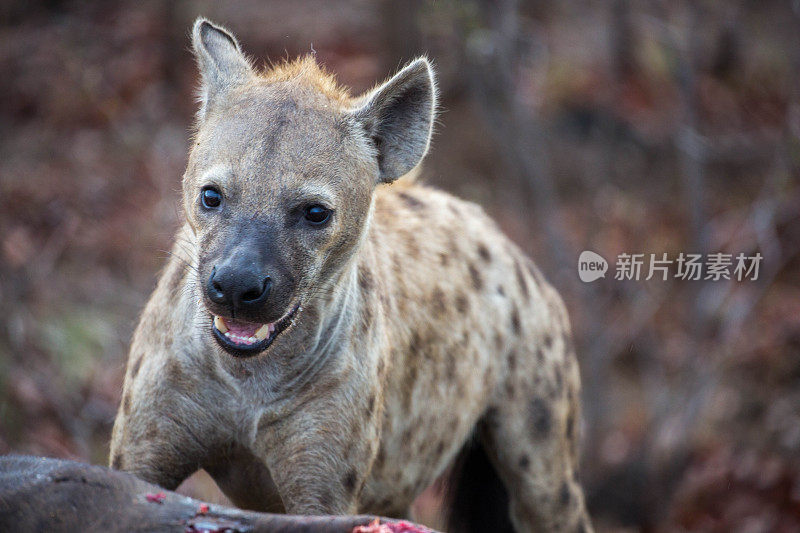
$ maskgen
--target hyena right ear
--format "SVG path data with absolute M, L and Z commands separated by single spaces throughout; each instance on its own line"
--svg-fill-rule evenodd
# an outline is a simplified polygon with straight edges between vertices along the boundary
M 354 117 L 366 131 L 374 143 L 377 153 L 380 182 L 391 182 L 412 170 L 422 159 L 428 151 L 435 117 L 437 93 L 432 67 L 426 58 L 422 57 L 411 62 L 395 75 L 363 98 L 361 106 L 353 112 Z
M 194 24 L 192 35 L 193 50 L 197 60 L 202 80 L 200 96 L 201 106 L 199 117 L 202 119 L 215 100 L 231 88 L 244 83 L 253 75 L 253 70 L 248 60 L 241 51 L 239 44 L 233 35 L 224 29 L 203 18 L 198 18 Z

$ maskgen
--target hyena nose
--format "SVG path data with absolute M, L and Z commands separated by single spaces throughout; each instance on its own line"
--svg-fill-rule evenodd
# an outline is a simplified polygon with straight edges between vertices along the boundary
M 235 270 L 231 268 L 224 268 L 218 269 L 214 267 L 207 284 L 207 293 L 210 300 L 215 303 L 231 307 L 237 310 L 250 311 L 257 311 L 261 309 L 266 301 L 272 285 L 271 278 L 250 270 Z

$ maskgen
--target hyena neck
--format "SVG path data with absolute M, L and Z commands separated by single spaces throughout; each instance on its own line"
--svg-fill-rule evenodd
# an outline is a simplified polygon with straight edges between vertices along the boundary
M 319 379 L 323 372 L 332 377 L 347 366 L 347 339 L 351 336 L 359 315 L 358 309 L 357 262 L 352 260 L 342 271 L 336 280 L 328 284 L 328 287 L 319 290 L 313 302 L 309 302 L 306 317 L 315 323 L 309 325 L 305 343 L 306 349 L 302 357 L 293 357 L 300 363 L 296 373 L 287 380 L 281 388 L 290 394 L 310 381 Z

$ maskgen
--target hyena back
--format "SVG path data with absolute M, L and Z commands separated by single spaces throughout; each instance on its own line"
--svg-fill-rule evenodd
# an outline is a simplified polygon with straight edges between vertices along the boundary
M 509 497 L 506 512 L 517 532 L 591 529 L 578 479 L 579 374 L 563 303 L 530 261 L 477 206 L 404 179 L 428 151 L 437 95 L 429 62 L 419 58 L 365 96 L 353 98 L 308 58 L 257 73 L 228 32 L 202 19 L 195 24 L 192 40 L 202 76 L 201 107 L 183 186 L 185 223 L 178 233 L 172 254 L 135 332 L 111 446 L 111 465 L 172 489 L 198 468 L 206 468 L 234 503 L 247 508 L 303 514 L 367 512 L 395 516 L 405 514 L 416 495 L 446 471 L 462 449 L 481 449 Z M 482 503 L 456 498 L 468 511 L 479 514 Z

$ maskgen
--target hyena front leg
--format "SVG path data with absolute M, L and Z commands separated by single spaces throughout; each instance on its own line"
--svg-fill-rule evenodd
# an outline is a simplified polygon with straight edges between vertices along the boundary
M 579 412 L 578 398 L 579 380 L 577 366 L 571 359 L 566 362 L 557 361 L 543 371 L 537 385 L 526 376 L 514 378 L 505 386 L 498 402 L 486 413 L 481 433 L 487 451 L 494 462 L 510 497 L 510 507 L 512 522 L 519 533 L 534 532 L 591 532 L 592 528 L 578 476 L 577 428 Z
M 130 472 L 148 481 L 173 490 L 187 477 L 200 468 L 202 464 L 230 442 L 232 423 L 226 419 L 220 407 L 231 404 L 226 400 L 224 384 L 214 382 L 215 370 L 210 360 L 183 358 L 175 354 L 151 352 L 140 356 L 134 341 L 121 402 L 113 429 L 110 453 L 110 464 L 112 468 Z M 210 402 L 207 394 L 199 393 L 217 389 L 219 395 Z
M 288 514 L 352 514 L 358 512 L 357 503 L 377 451 L 379 439 L 379 420 L 374 396 L 354 398 L 343 395 L 339 398 L 334 395 L 304 403 L 300 410 L 276 421 L 265 414 L 258 424 L 256 447 L 271 473 Z

